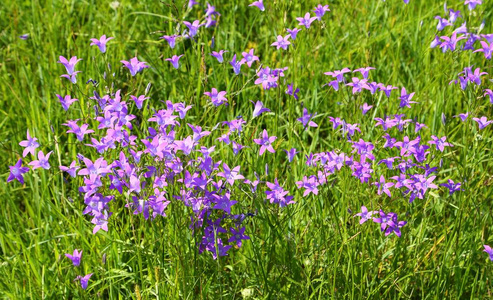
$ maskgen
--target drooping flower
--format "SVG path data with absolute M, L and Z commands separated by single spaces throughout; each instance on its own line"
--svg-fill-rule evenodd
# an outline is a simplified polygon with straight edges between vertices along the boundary
M 270 112 L 271 110 L 265 107 L 264 106 L 262 102 L 258 100 L 257 102 L 254 102 L 250 100 L 250 102 L 251 102 L 255 105 L 254 110 L 252 116 L 252 118 L 255 118 L 259 116 L 263 113 L 266 112 Z
M 183 23 L 189 30 L 188 36 L 192 38 L 193 37 L 197 35 L 198 31 L 198 29 L 202 26 L 204 26 L 204 24 L 200 24 L 200 21 L 198 20 L 196 20 L 191 23 L 186 21 L 183 21 Z
M 169 36 L 165 35 L 159 38 L 162 39 L 166 40 L 171 48 L 172 49 L 174 49 L 176 44 L 176 39 L 180 36 L 178 35 L 173 35 Z
M 224 60 L 223 55 L 224 53 L 229 52 L 225 50 L 221 50 L 218 52 L 213 51 L 210 55 L 214 57 L 218 60 L 219 63 L 223 63 Z
M 179 59 L 184 55 L 178 55 L 180 56 L 173 55 L 172 58 L 167 58 L 164 60 L 171 62 L 171 63 L 175 69 L 178 69 L 179 67 Z
M 468 5 L 468 9 L 470 10 L 474 10 L 475 9 L 477 5 L 481 5 L 482 4 L 482 0 L 465 0 L 464 5 Z
M 88 282 L 90 278 L 93 274 L 94 273 L 90 273 L 84 276 L 77 276 L 75 280 L 73 281 L 80 281 L 81 286 L 83 290 L 87 289 L 88 285 Z
M 248 5 L 249 7 L 254 6 L 258 8 L 262 11 L 265 11 L 265 6 L 264 8 L 263 0 L 257 0 L 259 1 L 254 1 L 254 2 Z
M 492 262 L 493 260 L 493 249 L 488 245 L 483 245 L 485 249 L 483 251 L 487 253 L 489 256 L 489 258 Z
M 473 120 L 477 122 L 479 126 L 480 131 L 481 130 L 488 126 L 489 124 L 493 123 L 493 120 L 486 120 L 488 119 L 484 116 L 480 117 L 482 118 L 473 118 Z
M 111 37 L 107 38 L 106 35 L 102 35 L 99 40 L 94 38 L 91 38 L 91 42 L 90 46 L 96 45 L 102 53 L 105 53 L 106 51 L 106 45 L 109 40 L 114 39 L 114 37 Z

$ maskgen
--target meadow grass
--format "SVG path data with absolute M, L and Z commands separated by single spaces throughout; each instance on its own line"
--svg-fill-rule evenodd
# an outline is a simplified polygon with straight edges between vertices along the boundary
M 492 74 L 491 63 L 481 53 L 463 52 L 444 53 L 429 46 L 436 33 L 434 15 L 443 15 L 443 1 L 411 1 L 407 6 L 400 0 L 327 1 L 332 11 L 308 30 L 303 30 L 287 52 L 270 47 L 276 36 L 297 25 L 296 19 L 314 8 L 318 1 L 266 1 L 266 12 L 247 6 L 249 1 L 211 0 L 221 14 L 217 29 L 202 29 L 195 41 L 180 41 L 174 50 L 158 37 L 175 32 L 177 21 L 194 20 L 203 15 L 203 9 L 185 10 L 186 1 L 5 1 L 0 10 L 0 94 L 0 202 L 0 296 L 11 299 L 155 299 L 483 299 L 491 297 L 491 264 L 482 246 L 493 242 L 489 229 L 492 223 L 493 165 L 493 125 L 481 131 L 471 119 L 465 124 L 452 116 L 469 110 L 478 116 L 493 117 L 492 105 L 471 89 L 464 91 L 448 82 L 470 64 Z M 67 179 L 56 166 L 70 164 L 82 146 L 61 124 L 70 119 L 93 114 L 88 98 L 92 93 L 89 77 L 98 81 L 101 95 L 113 83 L 119 90 L 141 92 L 152 82 L 149 104 L 158 109 L 168 100 L 193 104 L 185 122 L 212 128 L 215 124 L 242 115 L 248 121 L 242 138 L 251 141 L 265 128 L 279 139 L 275 142 L 276 154 L 259 156 L 255 144 L 236 157 L 226 145 L 217 148 L 221 160 L 242 166 L 242 174 L 251 179 L 254 171 L 270 182 L 277 176 L 297 202 L 283 208 L 247 194 L 239 202 L 244 212 L 255 213 L 245 221 L 250 240 L 216 260 L 207 252 L 198 254 L 196 237 L 189 229 L 191 212 L 179 201 L 171 201 L 164 218 L 158 217 L 152 222 L 114 202 L 108 232 L 93 234 L 89 216 L 83 215 L 84 204 L 78 189 L 83 179 Z M 373 126 L 372 118 L 396 113 L 399 104 L 379 94 L 351 94 L 324 86 L 329 80 L 324 71 L 373 66 L 371 79 L 416 91 L 414 108 L 405 112 L 407 117 L 428 125 L 422 136 L 446 136 L 455 147 L 434 154 L 432 166 L 439 166 L 437 184 L 449 178 L 462 182 L 463 191 L 451 195 L 442 187 L 411 203 L 393 190 L 393 198 L 377 194 L 377 187 L 361 184 L 348 170 L 342 171 L 316 195 L 304 196 L 294 183 L 306 175 L 305 154 L 339 149 L 349 154 L 351 148 L 329 123 L 328 116 L 343 118 L 350 123 L 359 123 L 364 141 L 380 141 L 384 131 Z M 243 67 L 241 76 L 234 76 L 228 63 L 220 64 L 210 55 L 212 35 L 217 49 L 228 49 L 228 58 L 252 47 L 265 65 L 289 68 L 279 88 L 266 91 L 253 84 L 255 71 Z M 8 169 L 23 154 L 19 142 L 24 140 L 27 128 L 46 149 L 53 150 L 50 171 L 32 171 L 25 175 L 25 184 L 7 183 Z M 384 236 L 372 221 L 360 225 L 354 215 L 364 205 L 396 212 L 409 223 L 402 229 L 402 236 Z M 448 7 L 461 10 L 469 26 L 477 26 L 485 19 L 484 32 L 492 32 L 493 3 L 488 0 L 471 15 L 461 1 L 448 2 Z M 59 55 L 82 58 L 77 86 L 60 77 L 64 67 L 56 63 Z M 214 88 L 228 91 L 229 106 L 217 108 L 208 105 L 203 93 Z M 132 78 L 118 61 L 137 56 L 152 67 Z M 315 113 L 318 126 L 305 131 L 297 121 L 304 107 Z M 104 35 L 114 37 L 105 55 L 89 45 L 89 39 Z M 250 122 L 252 105 L 248 100 L 260 100 L 273 111 Z M 60 107 L 56 94 L 75 94 L 80 102 L 67 112 Z M 84 249 L 82 265 L 75 269 L 64 255 L 76 249 Z M 73 282 L 75 276 L 94 272 L 86 291 Z M 294 147 L 301 151 L 292 164 L 288 163 L 282 150 Z M 300 89 L 298 101 L 283 93 L 290 82 Z M 184 53 L 179 71 L 163 59 Z M 364 119 L 358 106 L 370 101 L 376 104 Z M 83 155 L 95 159 L 99 155 L 93 149 Z M 152 111 L 144 109 L 140 119 L 150 118 Z M 490 74 L 483 79 L 484 87 L 491 87 Z M 414 128 L 409 127 L 402 133 L 412 135 Z M 29 32 L 27 41 L 17 38 Z

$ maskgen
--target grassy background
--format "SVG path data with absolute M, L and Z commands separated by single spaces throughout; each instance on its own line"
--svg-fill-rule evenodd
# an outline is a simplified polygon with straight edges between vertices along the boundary
M 491 297 L 491 264 L 481 245 L 493 242 L 489 229 L 492 222 L 492 126 L 479 132 L 471 120 L 464 124 L 451 117 L 468 110 L 479 116 L 493 117 L 491 106 L 474 91 L 447 85 L 462 68 L 473 64 L 491 74 L 491 62 L 472 52 L 443 54 L 437 49 L 428 49 L 436 28 L 435 15 L 443 14 L 443 1 L 412 1 L 408 6 L 397 0 L 327 1 L 332 11 L 308 30 L 300 32 L 294 46 L 283 53 L 270 46 L 276 36 L 297 25 L 295 19 L 319 4 L 315 1 L 266 1 L 266 13 L 247 6 L 249 1 L 212 0 L 221 14 L 217 30 L 201 29 L 197 42 L 183 41 L 173 50 L 157 37 L 175 32 L 177 20 L 196 20 L 204 11 L 196 8 L 187 14 L 183 1 L 123 1 L 118 2 L 100 1 L 9 1 L 0 8 L 0 95 L 0 204 L 0 295 L 13 299 L 33 298 L 200 299 L 239 299 L 243 297 L 279 299 L 391 299 L 482 299 Z M 242 114 L 249 121 L 252 100 L 260 100 L 274 112 L 248 123 L 244 136 L 257 136 L 263 127 L 278 138 L 276 154 L 259 157 L 255 146 L 237 158 L 223 145 L 218 149 L 222 160 L 242 165 L 242 173 L 252 179 L 253 170 L 262 175 L 267 162 L 271 173 L 262 179 L 282 178 L 298 202 L 282 210 L 259 199 L 238 199 L 245 211 L 259 212 L 247 221 L 247 233 L 252 238 L 239 250 L 232 249 L 227 257 L 214 261 L 208 253 L 197 255 L 194 238 L 190 233 L 188 211 L 178 202 L 168 206 L 168 217 L 151 222 L 116 207 L 107 232 L 93 235 L 90 219 L 82 215 L 83 201 L 77 191 L 80 179 L 66 181 L 55 166 L 72 162 L 80 146 L 74 138 L 65 134 L 64 121 L 92 113 L 87 97 L 93 89 L 84 83 L 90 78 L 100 81 L 100 95 L 113 83 L 126 94 L 144 90 L 151 81 L 151 106 L 162 108 L 164 100 L 183 101 L 194 105 L 185 122 L 207 127 Z M 367 66 L 377 67 L 370 77 L 375 81 L 406 87 L 419 103 L 405 114 L 429 126 L 422 137 L 447 135 L 455 147 L 435 156 L 434 167 L 443 159 L 437 181 L 441 183 L 449 178 L 463 182 L 465 191 L 451 196 L 443 188 L 411 204 L 397 194 L 393 199 L 377 196 L 375 187 L 358 184 L 348 170 L 339 173 L 334 185 L 324 187 L 318 196 L 302 197 L 293 184 L 305 174 L 304 154 L 340 149 L 347 153 L 351 150 L 332 129 L 327 116 L 339 117 L 361 125 L 363 139 L 378 142 L 382 132 L 373 128 L 371 117 L 362 118 L 357 108 L 365 101 L 375 103 L 374 116 L 397 113 L 398 100 L 363 93 L 355 98 L 322 86 L 328 81 L 323 72 L 348 67 L 354 69 Z M 225 59 L 253 47 L 263 63 L 272 67 L 290 67 L 279 90 L 263 91 L 253 83 L 255 72 L 243 67 L 241 76 L 233 76 L 229 64 L 220 65 L 210 56 L 212 35 L 217 49 L 230 50 Z M 9 165 L 13 165 L 22 153 L 19 142 L 24 139 L 27 128 L 39 140 L 43 150 L 52 149 L 51 170 L 27 173 L 25 185 L 6 183 Z M 400 218 L 408 221 L 401 238 L 384 236 L 375 223 L 362 226 L 352 216 L 363 205 L 398 212 Z M 484 32 L 492 32 L 492 1 L 487 1 L 471 16 L 461 1 L 449 1 L 448 7 L 462 10 L 468 26 L 477 26 L 486 19 Z M 56 63 L 59 55 L 81 57 L 77 88 L 61 78 L 63 67 Z M 213 110 L 202 93 L 213 87 L 228 91 L 229 106 Z M 153 67 L 132 79 L 119 62 L 137 55 Z M 302 104 L 315 113 L 319 127 L 306 132 L 294 120 L 301 114 Z M 61 109 L 55 94 L 71 93 L 82 101 L 67 113 Z M 88 40 L 103 34 L 115 37 L 104 56 Z M 73 268 L 64 255 L 76 248 L 85 250 L 80 271 Z M 95 272 L 85 292 L 72 282 L 76 275 Z M 301 89 L 299 102 L 284 94 L 285 85 L 292 82 Z M 288 164 L 281 149 L 303 149 L 293 164 Z M 181 70 L 174 70 L 164 58 L 183 53 Z M 29 40 L 19 40 L 18 35 L 29 33 Z M 397 136 L 412 135 L 412 128 Z M 115 74 L 103 80 L 104 71 Z M 447 117 L 444 125 L 440 120 L 442 113 Z M 376 158 L 386 157 L 381 150 Z

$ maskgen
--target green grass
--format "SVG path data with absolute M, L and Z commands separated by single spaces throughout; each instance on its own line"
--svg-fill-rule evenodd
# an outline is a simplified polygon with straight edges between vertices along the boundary
M 240 299 L 244 297 L 260 299 L 491 299 L 491 265 L 482 245 L 491 243 L 493 176 L 493 125 L 479 132 L 475 122 L 462 123 L 453 116 L 466 111 L 493 119 L 492 105 L 481 96 L 481 89 L 463 91 L 448 82 L 470 64 L 492 74 L 492 63 L 481 54 L 468 52 L 446 53 L 428 47 L 435 34 L 435 15 L 443 14 L 443 1 L 413 1 L 407 6 L 400 0 L 328 1 L 332 11 L 308 30 L 302 30 L 290 51 L 278 51 L 270 45 L 276 36 L 297 25 L 296 18 L 313 9 L 317 1 L 267 1 L 265 13 L 247 6 L 250 1 L 212 0 L 221 14 L 217 30 L 201 29 L 196 42 L 180 41 L 174 51 L 158 37 L 175 32 L 176 20 L 196 20 L 204 11 L 196 8 L 188 13 L 183 8 L 185 1 L 120 1 L 116 10 L 109 1 L 7 1 L 0 9 L 0 167 L 0 296 L 11 299 L 94 299 Z M 240 115 L 248 121 L 241 142 L 251 147 L 235 158 L 230 148 L 218 143 L 216 158 L 232 166 L 241 165 L 242 174 L 252 180 L 254 171 L 270 182 L 277 176 L 297 202 L 283 209 L 264 201 L 263 192 L 254 197 L 236 189 L 236 212 L 258 212 L 244 223 L 251 240 L 216 261 L 209 253 L 197 254 L 196 239 L 189 230 L 190 212 L 180 201 L 171 202 L 166 217 L 150 222 L 124 208 L 124 196 L 113 201 L 108 233 L 101 231 L 93 235 L 90 217 L 82 215 L 83 199 L 77 190 L 83 180 L 66 180 L 56 166 L 69 164 L 82 148 L 85 156 L 95 159 L 99 154 L 82 146 L 61 124 L 68 119 L 92 116 L 92 86 L 84 84 L 90 77 L 98 81 L 100 95 L 112 84 L 124 94 L 142 94 L 148 82 L 152 83 L 149 104 L 156 109 L 166 106 L 161 101 L 185 102 L 194 105 L 184 121 L 207 128 Z M 306 196 L 294 186 L 307 172 L 304 155 L 337 149 L 349 153 L 351 149 L 332 128 L 327 116 L 340 117 L 351 123 L 359 123 L 362 131 L 359 137 L 381 145 L 382 131 L 370 119 L 397 112 L 398 100 L 366 92 L 355 96 L 323 86 L 329 79 L 322 73 L 346 67 L 376 67 L 371 76 L 373 80 L 407 88 L 419 103 L 403 113 L 430 127 L 422 131 L 423 142 L 431 135 L 445 136 L 456 146 L 441 153 L 433 150 L 431 166 L 440 166 L 436 184 L 451 179 L 462 182 L 464 190 L 451 196 L 443 187 L 410 204 L 394 189 L 394 197 L 378 196 L 374 186 L 359 184 L 348 169 L 338 172 L 317 196 Z M 255 72 L 243 66 L 241 76 L 233 76 L 229 63 L 220 65 L 210 56 L 212 35 L 217 49 L 228 49 L 227 58 L 253 47 L 263 63 L 272 67 L 290 67 L 279 89 L 264 91 L 254 84 Z M 23 155 L 19 142 L 25 139 L 26 129 L 38 138 L 44 152 L 53 150 L 50 171 L 35 170 L 26 174 L 24 186 L 16 182 L 6 183 L 9 168 Z M 363 206 L 397 212 L 408 224 L 402 228 L 402 237 L 384 236 L 372 221 L 360 226 L 353 216 Z M 461 0 L 447 2 L 449 8 L 460 9 L 469 26 L 477 26 L 486 19 L 484 33 L 492 32 L 493 3 L 487 0 L 471 16 Z M 61 77 L 63 67 L 56 63 L 59 55 L 81 57 L 77 88 Z M 264 128 L 277 137 L 275 154 L 258 155 L 258 148 L 251 141 Z M 136 56 L 153 66 L 132 79 L 119 61 Z M 203 94 L 214 88 L 228 91 L 229 107 L 211 108 Z M 315 116 L 319 127 L 306 131 L 295 121 L 302 113 L 302 102 Z M 103 35 L 114 36 L 105 55 L 89 45 L 89 39 Z M 248 100 L 261 100 L 273 112 L 250 121 L 252 105 Z M 81 100 L 66 113 L 59 105 L 55 94 L 69 94 Z M 64 255 L 76 248 L 84 250 L 81 267 L 75 269 Z M 94 273 L 85 292 L 72 280 L 79 274 Z M 300 90 L 298 102 L 284 94 L 285 86 L 293 81 Z M 302 151 L 291 165 L 287 163 L 283 150 L 295 147 Z M 181 69 L 176 70 L 164 59 L 184 52 Z M 358 109 L 363 102 L 375 103 L 374 109 L 363 119 Z M 395 137 L 414 136 L 412 125 L 402 133 L 393 130 Z M 483 78 L 483 88 L 492 87 L 489 74 Z M 138 118 L 147 119 L 153 112 L 145 109 Z M 177 136 L 191 134 L 191 130 L 180 128 Z M 377 151 L 377 161 L 391 152 Z M 19 40 L 18 35 L 29 33 L 29 40 Z M 265 175 L 265 164 L 269 164 L 269 175 Z M 145 130 L 145 121 L 136 131 Z

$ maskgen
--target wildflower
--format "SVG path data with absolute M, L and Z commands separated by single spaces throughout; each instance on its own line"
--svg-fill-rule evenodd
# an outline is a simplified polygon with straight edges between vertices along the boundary
M 99 40 L 94 38 L 91 38 L 91 42 L 90 46 L 97 45 L 100 50 L 103 53 L 107 52 L 106 51 L 106 45 L 109 40 L 114 39 L 114 37 L 112 37 L 106 38 L 106 35 L 102 35 Z
M 226 163 L 223 163 L 223 172 L 218 172 L 217 176 L 225 178 L 226 182 L 233 186 L 235 181 L 237 180 L 244 179 L 244 178 L 245 177 L 240 174 L 240 166 L 237 166 L 232 169 L 230 169 Z
M 435 35 L 435 37 L 431 43 L 430 44 L 430 48 L 436 48 L 436 47 L 441 45 L 441 42 L 439 37 Z
M 369 106 L 366 102 L 359 108 L 362 110 L 362 114 L 365 115 L 366 115 L 366 113 L 374 106 L 370 105 Z
M 171 58 L 167 58 L 164 60 L 169 61 L 170 61 L 174 68 L 177 69 L 179 68 L 179 59 L 184 55 L 178 55 L 180 56 L 173 55 L 173 57 Z
M 379 87 L 380 91 L 383 91 L 387 97 L 388 98 L 390 97 L 391 93 L 392 90 L 397 89 L 399 88 L 395 87 L 391 86 L 393 85 L 389 85 L 385 86 L 385 85 L 381 83 L 381 84 L 378 85 L 378 89 Z
M 13 181 L 14 179 L 18 180 L 21 184 L 24 184 L 24 181 L 23 174 L 27 173 L 29 170 L 29 168 L 27 167 L 22 167 L 22 159 L 19 159 L 15 165 L 13 166 L 9 166 L 10 170 L 10 173 L 8 178 L 7 179 L 7 183 Z
M 82 251 L 83 253 L 82 249 L 79 253 L 78 249 L 75 249 L 72 255 L 68 254 L 65 254 L 65 256 L 69 258 L 72 262 L 74 266 L 79 266 L 81 261 Z
M 242 243 L 242 240 L 248 240 L 251 238 L 243 233 L 245 233 L 245 227 L 243 227 L 236 230 L 234 228 L 230 228 L 230 229 L 232 236 L 229 238 L 228 243 L 235 242 L 237 247 L 241 247 Z
M 61 124 L 70 128 L 66 133 L 74 133 L 79 141 L 83 141 L 85 134 L 94 133 L 94 130 L 89 129 L 88 131 L 87 129 L 89 125 L 87 124 L 83 124 L 80 128 L 77 124 L 77 120 L 68 120 L 67 123 L 65 123 Z
M 341 70 L 336 70 L 332 72 L 326 72 L 323 74 L 336 78 L 337 82 L 343 82 L 344 80 L 344 74 L 347 73 L 351 72 L 352 71 L 348 68 L 344 68 Z
M 272 153 L 275 153 L 275 151 L 273 147 L 272 148 L 272 144 L 277 138 L 278 137 L 274 136 L 269 137 L 267 132 L 268 131 L 264 129 L 262 135 L 263 136 L 259 139 L 254 139 L 254 142 L 262 147 L 260 147 L 259 155 L 262 156 L 265 151 L 266 150 Z
M 131 76 L 134 76 L 139 72 L 145 68 L 149 68 L 149 66 L 144 62 L 139 61 L 137 57 L 133 57 L 135 58 L 130 59 L 130 61 L 123 61 L 125 60 L 119 61 L 124 64 L 124 67 L 128 68 L 131 74 Z
M 444 52 L 444 53 L 449 50 L 453 52 L 456 48 L 457 42 L 461 40 L 467 38 L 463 36 L 459 37 L 457 37 L 457 33 L 459 32 L 452 32 L 454 33 L 450 36 L 452 37 L 445 36 L 439 37 L 444 41 L 440 44 L 440 48 L 442 48 L 442 52 Z
M 193 37 L 197 35 L 198 29 L 202 26 L 204 26 L 204 24 L 200 24 L 200 21 L 198 20 L 196 20 L 192 23 L 185 21 L 183 21 L 183 23 L 189 30 L 188 36 L 192 38 Z
M 292 148 L 288 151 L 289 150 L 284 150 L 282 151 L 286 152 L 287 158 L 288 156 L 288 161 L 291 163 L 293 160 L 296 154 L 299 153 L 296 148 Z
M 458 10 L 456 11 L 452 9 L 449 9 L 449 20 L 451 23 L 455 23 L 455 22 L 458 18 L 462 18 L 461 12 Z
M 409 94 L 407 94 L 406 89 L 403 87 L 401 90 L 401 96 L 399 97 L 400 101 L 400 107 L 402 108 L 406 107 L 411 108 L 411 105 L 409 104 L 416 103 L 418 102 L 411 101 L 415 93 L 414 92 Z
M 457 191 L 461 191 L 461 183 L 459 182 L 455 183 L 453 180 L 449 179 L 447 183 L 441 184 L 440 185 L 440 186 L 444 186 L 448 188 L 449 190 L 449 195 L 451 195 Z
M 210 55 L 214 57 L 218 60 L 219 63 L 223 63 L 224 59 L 223 58 L 223 54 L 229 51 L 221 50 L 218 52 L 213 51 Z
M 466 121 L 469 115 L 469 114 L 467 111 L 466 113 L 462 113 L 456 116 L 453 117 L 458 117 L 460 118 L 462 122 Z
M 166 40 L 171 48 L 172 49 L 174 49 L 176 44 L 176 39 L 180 36 L 178 35 L 173 35 L 169 36 L 165 35 L 159 38 L 162 39 Z
M 73 103 L 79 100 L 74 98 L 73 97 L 72 99 L 70 95 L 66 95 L 65 97 L 60 96 L 62 95 L 56 94 L 61 104 L 63 109 L 67 112 L 72 103 Z
M 237 61 L 236 59 L 236 55 L 235 53 L 230 63 L 232 66 L 235 74 L 238 75 L 240 73 L 241 69 L 241 65 L 242 65 L 241 61 Z
M 373 182 L 372 184 L 377 186 L 378 188 L 378 195 L 381 195 L 382 193 L 382 192 L 386 194 L 390 197 L 391 197 L 391 193 L 389 189 L 390 187 L 394 186 L 394 183 L 390 182 L 385 182 L 385 179 L 383 175 L 381 175 L 380 178 L 381 179 L 377 182 Z
M 211 5 L 208 2 L 207 4 L 207 9 L 205 11 L 205 16 L 208 17 L 216 15 L 220 15 L 218 11 L 217 13 L 215 6 Z
M 491 59 L 493 52 L 493 43 L 490 43 L 488 46 L 488 43 L 483 41 L 480 41 L 482 48 L 477 50 L 473 51 L 473 53 L 478 52 L 483 52 L 484 54 L 486 59 Z
M 465 0 L 464 5 L 468 5 L 468 9 L 470 10 L 474 10 L 475 9 L 477 5 L 481 5 L 482 4 L 482 0 Z
M 83 290 L 87 289 L 88 285 L 88 282 L 90 278 L 93 274 L 94 273 L 90 273 L 86 275 L 82 277 L 83 276 L 78 275 L 74 281 L 80 281 L 81 286 Z
M 211 98 L 210 99 L 213 105 L 217 106 L 216 107 L 221 105 L 225 102 L 227 106 L 227 102 L 228 100 L 223 96 L 225 96 L 227 92 L 226 91 L 222 91 L 218 92 L 218 90 L 214 88 L 213 87 L 211 92 L 206 92 L 203 94 Z
M 288 196 L 288 191 L 284 190 L 284 188 L 279 185 L 277 178 L 276 177 L 274 183 L 268 182 L 266 182 L 267 187 L 271 190 L 269 191 L 265 191 L 267 199 L 272 203 L 279 204 L 280 207 L 284 207 L 290 204 L 295 203 L 292 199 L 295 197 L 291 196 Z
M 437 136 L 431 135 L 432 141 L 429 141 L 428 144 L 435 145 L 437 150 L 441 150 L 439 151 L 442 152 L 444 151 L 444 147 L 447 146 L 452 147 L 453 145 L 447 142 L 446 141 L 447 137 L 446 136 L 439 138 Z
M 317 5 L 313 11 L 314 11 L 316 15 L 316 17 L 320 22 L 325 13 L 330 11 L 329 6 L 330 5 L 326 5 L 322 6 L 321 4 Z
M 70 60 L 70 61 L 65 58 L 66 57 L 60 56 L 59 55 L 59 59 L 58 63 L 60 63 L 64 65 L 66 69 L 69 76 L 71 76 L 74 74 L 75 70 L 74 71 L 75 66 L 78 62 L 82 60 L 83 59 L 77 59 L 76 55 L 75 57 L 74 55 Z
M 288 35 L 284 37 L 280 35 L 277 36 L 277 41 L 271 44 L 271 46 L 276 46 L 278 50 L 279 49 L 282 48 L 282 49 L 287 50 L 288 46 L 291 44 L 288 40 L 288 37 L 291 35 Z
M 71 165 L 69 166 L 70 167 L 62 166 L 59 167 L 61 171 L 67 172 L 70 176 L 74 178 L 76 177 L 76 172 L 78 168 L 79 170 L 79 166 L 76 165 L 76 161 L 72 161 Z
M 352 78 L 352 83 L 348 83 L 347 86 L 351 86 L 353 87 L 352 92 L 354 94 L 361 92 L 363 88 L 367 88 L 368 87 L 367 82 L 367 80 L 365 79 L 360 80 L 359 78 L 355 77 Z
M 438 31 L 442 31 L 445 27 L 454 25 L 446 19 L 439 16 L 435 16 L 435 20 L 436 19 L 438 20 L 437 29 Z
M 492 262 L 493 260 L 493 249 L 488 245 L 483 245 L 485 249 L 483 251 L 487 253 L 489 256 L 489 258 Z
M 196 5 L 200 5 L 198 4 L 200 3 L 195 0 L 189 0 L 188 4 L 188 8 L 191 8 Z
M 299 89 L 299 88 L 294 89 L 293 84 L 292 82 L 291 84 L 287 85 L 287 91 L 286 89 L 285 93 L 292 96 L 297 100 L 299 99 L 299 96 L 297 95 L 300 90 Z
M 24 34 L 18 37 L 23 40 L 27 40 L 29 38 L 29 34 Z
M 289 33 L 292 40 L 296 40 L 297 35 L 300 30 L 301 32 L 301 29 L 295 28 L 292 29 L 286 28 L 287 32 Z
M 297 25 L 304 26 L 308 29 L 310 28 L 311 23 L 317 19 L 317 17 L 310 17 L 310 13 L 307 12 L 304 17 L 300 17 L 296 18 L 299 22 L 299 24 Z
M 373 70 L 376 68 L 372 67 L 367 67 L 363 68 L 360 68 L 352 71 L 354 72 L 352 73 L 357 72 L 361 73 L 364 79 L 367 79 L 369 74 L 370 69 L 371 70 Z
M 264 8 L 263 0 L 258 0 L 260 1 L 255 1 L 247 6 L 254 6 L 258 8 L 262 11 L 265 11 L 265 6 Z
M 255 61 L 259 61 L 259 57 L 254 55 L 254 49 L 250 49 L 249 52 L 242 52 L 243 58 L 241 61 L 242 64 L 246 63 L 249 66 L 247 67 L 251 67 L 252 63 Z
M 490 124 L 493 123 L 493 120 L 486 120 L 488 119 L 484 116 L 480 118 L 473 118 L 473 120 L 477 122 L 479 126 L 479 130 L 481 130 L 483 129 Z
M 490 103 L 493 104 L 493 91 L 490 89 L 485 89 L 484 92 L 485 92 L 484 96 L 488 96 L 489 98 Z
M 303 116 L 296 120 L 302 123 L 304 128 L 305 128 L 306 130 L 307 126 L 312 127 L 318 127 L 318 126 L 314 121 L 313 123 L 312 119 L 316 114 L 317 113 L 311 114 L 309 114 L 307 109 L 305 108 L 303 108 Z
M 364 206 L 362 206 L 361 209 L 361 213 L 358 213 L 354 215 L 354 217 L 358 216 L 361 217 L 359 223 L 362 224 L 371 219 L 371 218 L 374 213 L 378 213 L 375 211 L 368 211 L 366 207 Z
M 144 100 L 150 99 L 148 98 L 150 97 L 145 97 L 145 95 L 141 95 L 138 97 L 131 95 L 130 94 L 130 99 L 134 101 L 138 109 L 142 109 Z
M 38 154 L 38 160 L 35 160 L 29 163 L 33 170 L 39 168 L 50 169 L 49 161 L 48 161 L 50 156 L 52 153 L 52 151 L 48 152 L 45 156 L 44 153 L 41 151 L 39 151 Z
M 61 77 L 66 78 L 74 84 L 78 83 L 77 82 L 77 81 L 76 75 L 82 71 L 74 71 L 76 72 L 72 72 L 74 73 L 70 75 L 68 74 L 64 74 L 59 77 Z
M 255 105 L 252 117 L 253 118 L 260 116 L 262 113 L 266 112 L 270 112 L 271 110 L 265 107 L 261 101 L 254 102 L 250 100 L 250 102 L 251 102 Z
M 27 130 L 27 140 L 22 141 L 18 144 L 21 146 L 26 148 L 23 151 L 23 157 L 24 157 L 29 153 L 31 153 L 33 155 L 35 155 L 35 149 L 39 147 L 39 143 L 36 141 L 39 140 L 35 137 L 31 137 L 29 133 L 29 130 Z

